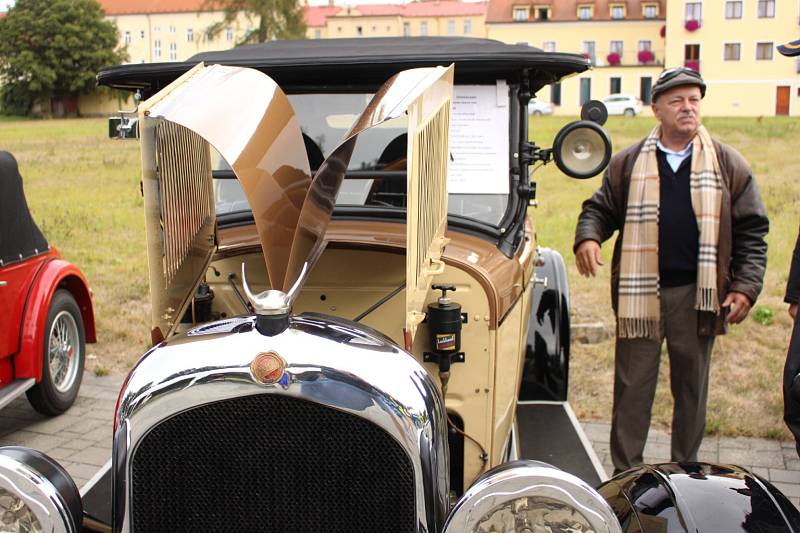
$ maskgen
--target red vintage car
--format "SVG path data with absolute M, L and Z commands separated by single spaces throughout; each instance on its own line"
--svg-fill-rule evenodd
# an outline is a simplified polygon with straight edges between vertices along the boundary
M 54 415 L 62 413 L 73 404 L 80 386 L 85 359 L 85 343 L 96 341 L 94 317 L 90 291 L 85 277 L 76 266 L 61 258 L 57 250 L 49 244 L 33 220 L 28 208 L 16 159 L 8 152 L 0 151 L 0 408 L 24 392 L 35 409 L 43 414 Z

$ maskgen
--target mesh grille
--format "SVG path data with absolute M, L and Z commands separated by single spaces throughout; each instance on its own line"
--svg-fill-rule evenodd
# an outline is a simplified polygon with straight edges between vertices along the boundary
M 134 452 L 132 468 L 132 531 L 139 533 L 168 532 L 255 532 L 398 533 L 415 531 L 415 496 L 413 471 L 408 457 L 392 437 L 373 424 L 356 416 L 303 400 L 284 396 L 258 395 L 207 404 L 167 419 L 148 433 Z

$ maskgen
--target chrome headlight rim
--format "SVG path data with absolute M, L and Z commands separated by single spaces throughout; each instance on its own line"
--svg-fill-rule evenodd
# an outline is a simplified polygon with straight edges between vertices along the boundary
M 22 447 L 0 447 L 0 487 L 6 490 L 12 495 L 20 499 L 35 516 L 43 531 L 58 533 L 77 533 L 82 519 L 82 506 L 79 492 L 70 476 L 57 462 L 38 451 Z
M 529 460 L 519 460 L 496 467 L 483 475 L 467 490 L 450 512 L 444 528 L 444 533 L 459 533 L 472 532 L 489 513 L 500 506 L 521 498 L 540 497 L 560 503 L 573 509 L 582 516 L 596 533 L 622 533 L 619 523 L 612 509 L 603 497 L 589 485 L 575 476 L 542 462 Z

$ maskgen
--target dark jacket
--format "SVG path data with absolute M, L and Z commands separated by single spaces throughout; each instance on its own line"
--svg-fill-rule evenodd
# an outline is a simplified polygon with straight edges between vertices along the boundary
M 787 284 L 785 297 L 784 299 L 786 303 L 795 304 L 800 302 L 800 235 L 799 233 L 794 250 Z
M 717 285 L 720 304 L 730 291 L 743 293 L 754 303 L 762 288 L 766 264 L 767 245 L 764 239 L 769 227 L 766 211 L 755 180 L 745 159 L 733 148 L 714 140 L 714 144 L 721 169 L 723 184 L 718 246 Z M 584 203 L 577 225 L 574 249 L 584 240 L 594 240 L 601 243 L 610 238 L 615 231 L 619 231 L 614 249 L 611 270 L 612 305 L 616 313 L 618 297 L 619 269 L 622 239 L 630 178 L 634 164 L 644 140 L 613 156 L 600 188 Z M 726 330 L 726 311 L 718 315 L 702 311 L 698 325 L 698 335 L 724 334 Z

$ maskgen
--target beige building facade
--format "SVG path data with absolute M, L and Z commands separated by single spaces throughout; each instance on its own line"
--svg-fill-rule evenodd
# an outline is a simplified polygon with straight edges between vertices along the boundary
M 698 69 L 707 83 L 707 92 L 702 111 L 706 116 L 755 116 L 800 115 L 800 63 L 794 58 L 783 57 L 776 51 L 775 46 L 800 38 L 800 4 L 795 0 L 680 0 L 670 0 L 667 7 L 666 54 L 668 66 L 687 65 Z

